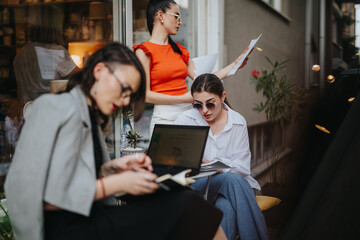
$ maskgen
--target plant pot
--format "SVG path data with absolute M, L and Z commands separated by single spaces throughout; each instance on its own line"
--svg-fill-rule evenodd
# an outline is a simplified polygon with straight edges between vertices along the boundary
M 123 157 L 124 156 L 129 155 L 133 155 L 137 153 L 143 153 L 144 151 L 144 149 L 138 147 L 134 149 L 135 148 L 127 147 L 129 148 L 125 148 L 122 152 Z

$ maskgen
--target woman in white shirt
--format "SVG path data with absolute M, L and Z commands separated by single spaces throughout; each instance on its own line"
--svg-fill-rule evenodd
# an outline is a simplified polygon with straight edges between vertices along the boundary
M 190 125 L 206 125 L 210 126 L 210 130 L 204 154 L 203 162 L 218 160 L 232 167 L 229 172 L 215 175 L 211 177 L 208 195 L 208 200 L 214 203 L 219 209 L 223 211 L 224 215 L 221 225 L 229 240 L 234 239 L 238 233 L 241 239 L 268 239 L 265 222 L 262 213 L 257 204 L 254 194 L 254 190 L 261 188 L 256 180 L 250 175 L 250 164 L 251 154 L 249 148 L 249 144 L 247 128 L 245 119 L 238 113 L 232 110 L 227 103 L 226 98 L 226 93 L 220 80 L 215 74 L 204 74 L 197 77 L 191 88 L 194 109 L 189 110 L 180 115 L 175 122 L 175 124 Z M 193 187 L 199 191 L 205 193 L 207 182 L 207 178 L 201 178 L 194 183 Z

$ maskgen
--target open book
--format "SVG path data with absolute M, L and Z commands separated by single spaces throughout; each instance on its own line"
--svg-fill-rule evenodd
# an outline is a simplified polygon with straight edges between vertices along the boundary
M 169 191 L 177 189 L 184 189 L 188 188 L 192 189 L 193 188 L 189 185 L 195 182 L 195 180 L 191 178 L 186 176 L 190 171 L 191 173 L 191 169 L 189 169 L 181 172 L 175 175 L 167 174 L 157 178 L 155 181 L 161 188 L 167 191 Z
M 219 170 L 222 170 L 231 169 L 231 167 L 224 163 L 219 161 L 220 160 L 215 160 L 208 163 L 205 163 L 201 164 L 201 168 L 199 173 L 196 175 L 191 177 L 194 179 L 197 179 L 214 175 L 219 173 Z
M 201 164 L 201 168 L 200 172 L 219 171 L 217 170 L 231 169 L 231 167 L 224 163 L 217 160 L 207 163 L 205 163 Z

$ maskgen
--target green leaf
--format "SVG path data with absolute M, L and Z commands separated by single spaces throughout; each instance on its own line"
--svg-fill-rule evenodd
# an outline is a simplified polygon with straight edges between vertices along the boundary
M 251 78 L 252 83 L 255 85 L 255 91 L 262 94 L 266 101 L 259 104 L 255 104 L 254 111 L 260 112 L 264 111 L 268 121 L 273 122 L 279 122 L 283 126 L 291 121 L 292 117 L 296 117 L 301 114 L 301 110 L 305 102 L 305 89 L 297 90 L 295 87 L 295 77 L 293 76 L 289 78 L 285 75 L 278 75 L 278 71 L 282 70 L 286 68 L 286 63 L 290 60 L 286 60 L 281 62 L 277 60 L 274 62 L 269 59 L 266 55 L 265 58 L 271 65 L 272 69 L 268 71 L 264 70 L 257 79 Z
M 271 60 L 266 56 L 265 55 L 266 60 L 273 66 L 273 64 Z

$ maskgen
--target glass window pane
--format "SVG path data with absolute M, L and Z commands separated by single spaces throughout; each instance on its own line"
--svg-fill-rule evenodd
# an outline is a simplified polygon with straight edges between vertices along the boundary
M 92 53 L 113 39 L 112 6 L 112 0 L 100 1 L 76 0 L 0 0 L 0 126 L 0 176 L 5 175 L 17 142 L 24 119 L 29 101 L 33 101 L 42 94 L 52 91 L 60 90 L 66 85 L 66 81 L 74 70 L 81 68 Z M 107 140 L 109 149 L 113 150 L 113 139 L 111 135 Z
M 148 1 L 149 0 L 136 0 L 138 1 L 133 1 L 133 44 L 140 44 L 149 40 L 150 36 L 149 32 L 148 31 L 146 17 L 146 12 Z

